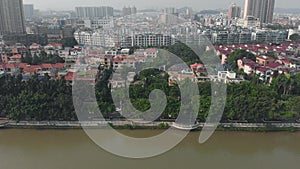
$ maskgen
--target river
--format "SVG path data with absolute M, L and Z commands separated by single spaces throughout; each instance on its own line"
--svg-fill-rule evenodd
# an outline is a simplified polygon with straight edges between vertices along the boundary
M 127 159 L 113 155 L 101 149 L 88 138 L 82 130 L 55 130 L 7 129 L 5 130 L 0 130 L 0 169 L 199 169 L 284 169 L 294 169 L 300 167 L 300 132 L 294 133 L 285 132 L 263 133 L 237 132 L 216 132 L 210 140 L 204 144 L 198 144 L 199 131 L 190 133 L 186 139 L 176 147 L 170 151 L 157 157 L 146 159 Z M 160 131 L 154 130 L 137 130 L 133 131 L 123 130 L 120 132 L 130 135 L 134 135 L 137 137 L 144 137 L 157 134 Z

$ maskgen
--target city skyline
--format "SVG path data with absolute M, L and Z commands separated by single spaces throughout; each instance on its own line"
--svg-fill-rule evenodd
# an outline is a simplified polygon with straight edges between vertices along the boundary
M 84 1 L 80 0 L 66 0 L 62 1 L 54 0 L 50 1 L 30 0 L 24 0 L 24 4 L 29 4 L 31 3 L 35 5 L 36 9 L 45 10 L 74 10 L 76 6 L 111 6 L 117 9 L 121 10 L 125 6 L 131 6 L 135 5 L 139 9 L 160 9 L 166 7 L 174 7 L 178 8 L 188 6 L 193 7 L 193 9 L 197 11 L 207 9 L 217 9 L 221 8 L 227 10 L 231 3 L 235 2 L 239 6 L 244 7 L 244 0 L 229 0 L 221 1 L 213 0 L 209 2 L 202 0 L 197 1 L 189 0 L 185 1 L 173 0 L 166 0 L 162 3 L 161 1 L 157 0 L 153 0 L 150 2 L 145 1 L 145 2 L 137 0 L 125 0 L 127 1 L 121 0 L 88 0 Z M 284 1 L 277 1 L 274 7 L 287 8 L 295 8 L 300 7 L 300 2 L 295 0 L 288 0 Z

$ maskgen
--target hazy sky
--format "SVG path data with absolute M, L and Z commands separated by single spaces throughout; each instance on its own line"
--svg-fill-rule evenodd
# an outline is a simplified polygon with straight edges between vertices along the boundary
M 36 9 L 40 9 L 44 10 L 46 9 L 50 9 L 63 10 L 61 9 L 73 10 L 75 6 L 111 6 L 117 9 L 121 9 L 125 6 L 135 5 L 138 9 L 152 8 L 156 8 L 158 9 L 164 7 L 182 7 L 187 6 L 191 7 L 195 10 L 212 9 L 223 8 L 227 8 L 231 2 L 235 2 L 239 5 L 244 6 L 244 0 L 24 0 L 24 3 L 30 3 L 34 4 Z M 287 8 L 300 8 L 300 0 L 276 0 L 276 7 Z

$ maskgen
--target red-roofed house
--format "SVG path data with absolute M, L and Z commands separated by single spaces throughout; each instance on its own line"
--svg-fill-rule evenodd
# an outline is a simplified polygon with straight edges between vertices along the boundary
M 254 71 L 255 73 L 255 67 L 256 69 L 257 65 L 253 60 L 246 58 L 242 58 L 244 59 L 241 59 L 237 61 L 238 63 L 239 70 L 243 69 L 246 74 L 248 74 L 248 75 L 253 73 Z
M 42 69 L 40 65 L 28 65 L 24 70 L 24 72 L 29 74 L 32 75 L 36 73 L 40 75 L 42 74 Z
M 27 63 L 19 63 L 18 66 L 19 68 L 24 70 L 28 65 Z
M 72 84 L 73 80 L 74 79 L 78 80 L 87 81 L 92 84 L 95 84 L 96 78 L 96 76 L 98 72 L 98 70 L 90 70 L 86 72 L 75 73 L 77 72 L 69 72 L 65 75 L 65 79 L 68 83 Z
M 256 62 L 261 65 L 266 66 L 268 64 L 276 62 L 274 61 L 276 60 L 270 57 L 266 56 L 263 55 L 263 56 L 256 57 Z
M 52 64 L 41 64 L 40 66 L 42 69 L 42 74 L 46 74 L 47 73 L 49 75 L 51 75 L 51 73 L 54 68 Z
M 207 70 L 204 64 L 196 64 L 198 63 L 190 65 L 190 68 L 196 73 L 202 73 L 206 74 L 207 72 Z
M 17 54 L 15 55 L 14 55 L 10 57 L 9 56 L 9 60 L 8 63 L 13 64 L 21 63 L 21 61 L 23 57 L 21 54 Z
M 62 50 L 63 49 L 63 45 L 61 44 L 56 43 L 53 43 L 49 44 L 43 48 L 47 49 L 45 50 Z
M 275 70 L 282 69 L 280 68 L 285 68 L 285 66 L 281 64 L 277 63 L 269 63 L 271 64 L 267 64 L 265 67 L 270 69 L 274 71 Z
M 227 59 L 229 55 L 233 52 L 233 50 L 226 48 L 225 49 L 221 49 L 217 50 L 217 53 L 216 54 L 222 57 L 222 64 L 226 64 L 227 63 Z
M 195 71 L 197 69 L 202 67 L 206 67 L 205 66 L 204 64 L 200 64 L 197 63 L 190 65 L 190 68 Z
M 75 74 L 74 72 L 68 72 L 66 76 L 65 75 L 65 80 L 71 82 L 73 81 L 73 78 Z
M 9 56 L 9 60 L 8 63 L 13 64 L 21 63 L 21 59 L 24 57 L 20 54 L 15 54 L 17 55 L 14 55 L 10 57 Z
M 57 63 L 52 66 L 55 68 L 61 70 L 65 67 L 65 64 L 63 63 Z
M 144 55 L 147 57 L 152 58 L 156 58 L 158 56 L 159 50 L 155 48 L 148 48 L 147 50 L 146 48 Z
M 36 51 L 41 49 L 41 45 L 36 43 L 32 43 L 34 44 L 30 45 L 30 47 L 29 47 L 31 51 Z
M 136 62 L 135 57 L 130 57 L 126 55 L 122 56 L 124 55 L 116 57 L 113 60 L 113 68 L 115 69 L 119 69 L 123 67 L 135 68 L 135 65 L 137 61 Z
M 6 73 L 10 74 L 14 74 L 20 71 L 20 69 L 17 64 L 3 64 L 2 68 Z
M 120 68 L 122 65 L 122 61 L 124 60 L 120 57 L 117 57 L 113 59 L 113 68 L 116 69 Z
M 87 59 L 87 64 L 94 65 L 99 65 L 99 64 L 106 67 L 111 67 L 113 63 L 113 59 L 114 57 L 113 55 L 103 54 L 90 54 L 86 55 L 90 58 Z
M 151 59 L 146 58 L 148 57 L 142 56 L 135 56 L 135 60 L 140 63 L 145 63 L 143 62 L 151 61 Z

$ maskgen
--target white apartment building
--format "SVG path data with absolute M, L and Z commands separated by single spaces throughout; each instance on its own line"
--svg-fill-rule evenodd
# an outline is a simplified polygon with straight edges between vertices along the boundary
M 117 40 L 116 36 L 114 35 L 103 32 L 99 32 L 83 31 L 78 31 L 74 33 L 74 36 L 78 43 L 78 44 L 83 45 L 89 45 L 105 47 L 112 48 L 110 47 L 115 47 Z
M 78 43 L 78 44 L 83 45 L 91 45 L 92 43 L 92 32 L 88 31 L 77 31 L 74 33 L 74 37 Z
M 121 47 L 134 47 L 132 46 L 146 47 L 155 46 L 153 47 L 160 46 L 168 46 L 172 44 L 172 39 L 170 35 L 158 34 L 134 34 L 136 35 L 128 36 L 123 36 L 121 40 Z
M 113 17 L 108 17 L 110 18 L 94 19 L 90 19 L 84 20 L 84 24 L 86 28 L 90 28 L 90 29 L 94 30 L 102 28 L 113 28 L 114 26 L 114 21 Z

